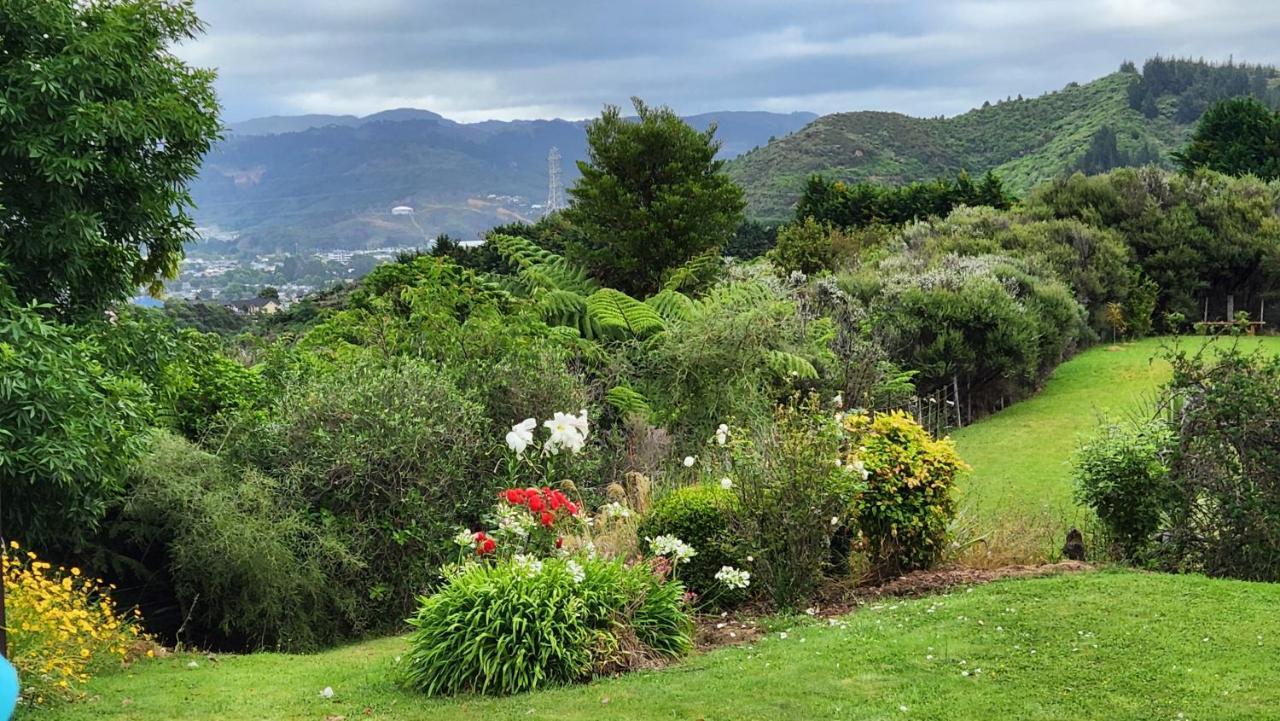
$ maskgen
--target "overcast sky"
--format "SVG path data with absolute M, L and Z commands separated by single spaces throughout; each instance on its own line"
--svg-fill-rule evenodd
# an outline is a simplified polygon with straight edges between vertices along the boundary
M 457 120 L 592 117 L 604 103 L 624 104 L 632 94 L 685 114 L 732 109 L 829 112 L 870 109 L 899 111 L 917 115 L 955 114 L 1006 95 L 1035 95 L 1114 71 L 1125 57 L 1140 61 L 1157 53 L 1280 64 L 1280 0 L 591 0 L 195 0 L 208 34 L 178 49 L 184 59 L 219 70 L 218 88 L 228 122 L 272 114 L 329 113 L 362 115 L 396 107 L 426 108 Z

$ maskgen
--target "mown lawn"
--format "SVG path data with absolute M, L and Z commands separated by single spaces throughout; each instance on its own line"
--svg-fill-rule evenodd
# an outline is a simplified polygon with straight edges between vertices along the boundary
M 1119 418 L 1148 409 L 1160 384 L 1169 378 L 1169 365 L 1158 358 L 1162 348 L 1174 339 L 1148 339 L 1141 342 L 1099 345 L 1058 366 L 1039 394 L 953 434 L 961 455 L 974 469 L 962 485 L 963 504 L 979 529 L 1014 524 L 1050 530 L 1060 545 L 1059 529 L 1086 524 L 1086 513 L 1074 504 L 1070 462 L 1081 436 L 1093 429 L 1104 414 Z M 1280 337 L 1239 339 L 1244 349 L 1260 347 L 1272 352 L 1280 352 Z M 1203 338 L 1184 338 L 1184 344 L 1202 344 Z
M 814 719 L 1142 719 L 1255 719 L 1280 717 L 1280 585 L 1114 571 L 1001 582 L 951 594 L 864 608 L 834 626 L 807 620 L 775 632 L 755 645 L 717 650 L 669 669 L 500 699 L 431 700 L 398 688 L 389 680 L 394 658 L 405 650 L 402 638 L 381 639 L 311 656 L 265 654 L 197 661 L 200 667 L 190 670 L 186 656 L 142 663 L 132 670 L 93 680 L 90 700 L 25 716 L 43 721 L 213 719 L 392 719 L 442 721 L 477 719 L 655 720 L 672 719 L 807 721 Z M 318 692 L 331 685 L 336 695 L 327 701 Z

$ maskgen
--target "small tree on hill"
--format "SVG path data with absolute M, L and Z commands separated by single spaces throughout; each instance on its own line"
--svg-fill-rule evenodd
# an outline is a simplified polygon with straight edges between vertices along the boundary
M 667 107 L 651 108 L 635 97 L 636 120 L 624 118 L 617 106 L 607 106 L 601 117 L 587 125 L 588 160 L 577 163 L 582 177 L 570 191 L 574 203 L 564 214 L 581 231 L 568 248 L 569 257 L 586 265 L 601 283 L 638 297 L 658 290 L 664 272 L 710 250 L 724 247 L 743 220 L 743 192 L 722 170 L 724 162 L 715 158 L 721 144 L 714 140 L 715 126 L 701 133 L 688 125 Z
M 6 0 L 0 8 L 0 202 L 0 265 L 19 302 L 46 302 L 66 317 L 90 315 L 175 272 L 186 241 L 194 239 L 194 224 L 186 212 L 191 201 L 184 184 L 197 174 L 200 161 L 219 131 L 212 71 L 188 67 L 170 52 L 169 44 L 193 37 L 202 29 L 190 0 L 114 0 L 98 2 L 71 0 Z

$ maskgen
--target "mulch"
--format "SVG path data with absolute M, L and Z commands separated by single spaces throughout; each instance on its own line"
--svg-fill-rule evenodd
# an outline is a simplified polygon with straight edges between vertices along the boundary
M 922 596 L 941 593 L 953 588 L 979 585 L 999 580 L 1091 571 L 1094 567 L 1084 562 L 1065 561 L 1057 563 L 1036 565 L 1014 565 L 991 569 L 953 567 L 915 572 L 875 585 L 834 582 L 819 590 L 812 606 L 804 613 L 817 618 L 833 618 L 853 612 L 859 607 L 885 598 Z M 763 622 L 770 610 L 762 606 L 750 606 L 729 614 L 699 616 L 696 620 L 695 646 L 704 651 L 720 647 L 754 642 L 766 633 Z

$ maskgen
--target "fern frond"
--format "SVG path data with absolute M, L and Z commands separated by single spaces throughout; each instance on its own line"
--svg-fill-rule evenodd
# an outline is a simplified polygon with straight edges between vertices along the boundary
M 609 389 L 605 394 L 605 401 L 624 414 L 636 414 L 648 418 L 652 415 L 652 410 L 647 400 L 642 394 L 627 386 L 621 385 Z
M 605 337 L 612 339 L 624 339 L 630 337 L 644 338 L 661 331 L 666 327 L 661 316 L 651 307 L 617 290 L 606 288 L 596 291 L 586 299 L 588 315 L 597 322 Z
M 679 291 L 669 289 L 664 289 L 644 302 L 651 307 L 666 321 L 686 321 L 693 318 L 698 307 L 693 300 Z
M 768 365 L 771 372 L 779 379 L 791 379 L 812 380 L 818 378 L 818 372 L 810 361 L 798 355 L 783 351 L 773 350 L 768 353 Z

